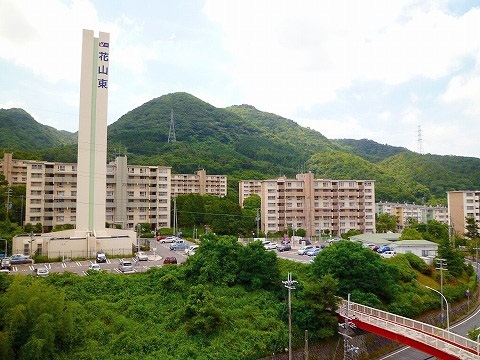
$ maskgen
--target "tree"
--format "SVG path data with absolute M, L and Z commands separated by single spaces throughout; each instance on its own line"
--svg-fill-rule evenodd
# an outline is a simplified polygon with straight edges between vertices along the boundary
M 466 217 L 465 220 L 466 220 L 466 224 L 465 228 L 466 230 L 465 235 L 464 233 L 465 238 L 469 239 L 469 245 L 468 247 L 471 254 L 476 256 L 478 253 L 478 240 L 480 236 L 479 230 L 480 228 L 477 221 L 472 217 Z
M 388 214 L 389 213 L 383 213 L 381 214 L 375 216 L 377 216 L 376 223 L 376 232 L 379 233 L 385 233 L 389 231 L 393 232 L 397 232 L 397 228 L 398 220 L 397 216 Z
M 419 232 L 414 228 L 410 227 L 405 227 L 407 228 L 404 228 L 400 237 L 399 236 L 399 240 L 422 240 L 423 238 L 422 234 Z
M 324 249 L 317 255 L 311 267 L 312 273 L 320 278 L 330 273 L 338 282 L 339 295 L 345 297 L 354 290 L 366 294 L 372 294 L 382 300 L 390 301 L 394 296 L 394 287 L 396 279 L 393 275 L 394 274 L 387 264 L 379 255 L 357 243 L 348 241 L 340 241 L 331 246 Z

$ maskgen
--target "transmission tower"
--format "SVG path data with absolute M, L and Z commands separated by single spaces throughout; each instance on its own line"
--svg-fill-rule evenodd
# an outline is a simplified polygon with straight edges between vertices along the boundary
M 418 152 L 419 154 L 423 154 L 423 147 L 422 140 L 423 142 L 422 136 L 422 132 L 421 125 L 418 125 L 418 138 L 417 136 Z
M 173 114 L 173 110 L 172 108 L 171 113 L 170 127 L 169 129 L 168 142 L 176 142 L 175 128 Z

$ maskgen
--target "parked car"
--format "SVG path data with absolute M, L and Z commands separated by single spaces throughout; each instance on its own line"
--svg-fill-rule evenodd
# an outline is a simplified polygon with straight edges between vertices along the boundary
M 170 250 L 181 251 L 186 249 L 189 247 L 188 243 L 184 242 L 186 241 L 182 239 L 178 239 L 177 241 L 173 242 L 170 246 Z
M 272 250 L 277 248 L 278 244 L 274 242 L 268 242 L 264 244 L 265 249 L 268 250 Z
M 388 246 L 384 246 L 380 247 L 377 251 L 379 254 L 380 252 L 380 254 L 385 252 L 386 251 L 392 251 L 392 249 Z
M 105 263 L 107 260 L 106 254 L 102 252 L 97 252 L 96 258 L 96 262 L 99 263 Z
M 286 244 L 283 244 L 277 247 L 277 251 L 282 252 L 286 251 L 290 251 L 292 249 L 290 244 L 288 243 L 284 243 Z
M 10 258 L 10 263 L 13 264 L 21 264 L 32 263 L 33 261 L 33 260 L 29 255 L 17 254 L 13 254 Z
M 165 257 L 163 264 L 177 264 L 177 260 L 176 257 Z
M 381 257 L 384 258 L 390 258 L 396 255 L 396 252 L 391 250 L 389 251 L 383 251 L 385 252 L 381 253 Z
M 315 248 L 308 251 L 306 253 L 307 256 L 315 256 L 319 254 L 322 249 L 319 247 L 315 247 Z
M 185 248 L 185 252 L 187 256 L 190 256 L 195 254 L 195 252 L 199 247 L 199 245 L 190 245 L 186 250 Z
M 134 270 L 132 262 L 128 260 L 121 259 L 118 267 L 119 269 L 122 273 L 133 272 Z
M 160 243 L 174 243 L 177 239 L 177 237 L 175 236 L 169 236 L 160 240 Z
M 49 270 L 46 268 L 36 268 L 33 270 L 37 277 L 45 277 L 49 276 Z
M 313 249 L 314 248 L 313 245 L 306 245 L 302 247 L 298 250 L 298 254 L 301 255 L 305 255 L 308 251 Z
M 93 264 L 90 264 L 88 269 L 91 270 L 96 271 L 100 271 L 101 269 L 100 265 L 96 263 L 91 263 Z
M 135 257 L 138 262 L 139 261 L 148 261 L 148 256 L 145 252 L 141 251 L 140 251 L 135 254 Z
M 344 240 L 341 238 L 335 238 L 337 237 L 330 239 L 327 241 L 331 246 L 331 244 Z
M 6 269 L 10 271 L 12 267 L 11 264 L 10 258 L 6 257 L 1 260 L 0 267 L 1 270 Z

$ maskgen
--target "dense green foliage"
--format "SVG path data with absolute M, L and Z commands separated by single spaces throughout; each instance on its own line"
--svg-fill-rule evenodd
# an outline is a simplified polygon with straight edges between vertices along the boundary
M 345 240 L 323 250 L 312 265 L 278 259 L 275 252 L 266 251 L 259 241 L 243 246 L 232 237 L 209 234 L 203 236 L 197 253 L 180 266 L 168 265 L 160 268 L 154 267 L 144 273 L 125 275 L 103 272 L 80 276 L 70 273 L 52 273 L 48 278 L 35 278 L 31 276 L 0 274 L 0 358 L 11 359 L 192 359 L 256 359 L 282 352 L 288 342 L 287 289 L 281 284 L 289 272 L 298 283 L 292 293 L 292 338 L 294 347 L 303 347 L 305 329 L 312 344 L 337 335 L 338 321 L 331 311 L 336 309 L 336 295 L 350 294 L 353 301 L 375 306 L 405 316 L 415 316 L 425 311 L 440 307 L 437 296 L 414 281 L 418 274 L 427 274 L 424 262 L 414 255 L 398 255 L 391 259 L 382 259 L 377 253 Z M 464 284 L 447 278 L 444 289 L 447 300 L 453 302 L 463 297 L 467 286 L 474 290 L 475 282 Z M 430 267 L 432 274 L 428 284 L 435 283 L 435 270 Z
M 480 159 L 456 156 L 420 155 L 402 148 L 379 144 L 369 140 L 329 140 L 319 132 L 300 126 L 291 120 L 273 114 L 260 111 L 249 105 L 232 106 L 223 109 L 217 108 L 187 93 L 173 93 L 156 98 L 129 112 L 108 127 L 108 157 L 110 161 L 118 153 L 127 153 L 131 164 L 160 165 L 171 166 L 174 173 L 192 173 L 200 168 L 206 169 L 209 174 L 228 174 L 229 195 L 237 195 L 239 180 L 275 178 L 282 175 L 289 177 L 303 171 L 314 171 L 317 177 L 337 179 L 355 179 L 376 180 L 376 200 L 438 204 L 446 205 L 446 191 L 475 189 L 480 187 Z M 34 159 L 76 163 L 77 147 L 72 142 L 76 134 L 58 131 L 39 124 L 21 109 L 0 110 L 0 127 L 3 135 L 0 139 L 0 147 L 13 152 L 16 159 Z M 168 142 L 172 109 L 175 126 L 176 142 Z

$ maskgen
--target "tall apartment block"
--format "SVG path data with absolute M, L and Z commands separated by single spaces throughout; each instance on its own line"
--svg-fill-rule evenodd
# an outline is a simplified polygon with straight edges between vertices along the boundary
M 171 187 L 172 197 L 182 194 L 188 194 L 190 193 L 202 195 L 212 195 L 222 197 L 226 196 L 227 192 L 227 177 L 222 175 L 207 175 L 205 170 L 201 169 L 194 174 L 171 174 Z
M 449 224 L 455 233 L 462 235 L 466 232 L 465 225 L 466 227 L 466 218 L 473 218 L 478 222 L 480 222 L 480 191 L 449 191 L 447 194 L 449 217 Z
M 430 206 L 424 205 L 403 203 L 387 202 L 378 202 L 376 205 L 376 212 L 378 215 L 384 213 L 391 215 L 397 216 L 398 220 L 398 225 L 397 229 L 400 233 L 408 223 L 409 218 L 421 223 L 426 223 L 430 220 L 435 220 L 441 223 L 448 224 L 448 208 L 440 206 Z
M 262 231 L 266 233 L 281 232 L 289 228 L 296 229 L 301 228 L 306 230 L 307 237 L 323 233 L 328 229 L 330 234 L 338 236 L 350 230 L 358 230 L 364 233 L 375 233 L 375 193 L 373 180 L 345 180 L 315 179 L 313 173 L 297 174 L 295 179 L 288 179 L 284 177 L 268 180 L 245 180 L 239 182 L 239 200 L 241 207 L 246 198 L 254 194 L 260 195 L 261 201 L 261 217 Z
M 105 222 L 112 226 L 119 225 L 124 229 L 134 229 L 137 223 L 150 223 L 153 229 L 167 228 L 171 226 L 171 198 L 183 194 L 192 194 L 223 196 L 227 195 L 227 177 L 222 175 L 207 175 L 204 169 L 194 174 L 171 174 L 171 167 L 163 166 L 129 165 L 125 156 L 119 156 L 115 160 L 106 165 L 106 197 Z M 46 233 L 58 225 L 70 224 L 77 225 L 77 164 L 13 159 L 11 153 L 5 153 L 3 160 L 0 160 L 0 170 L 12 185 L 26 184 L 25 223 L 42 223 Z

